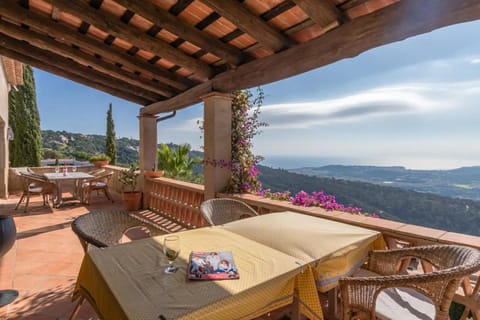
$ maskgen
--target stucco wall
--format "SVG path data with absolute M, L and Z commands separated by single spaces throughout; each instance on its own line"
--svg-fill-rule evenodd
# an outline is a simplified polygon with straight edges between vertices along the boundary
M 8 86 L 3 64 L 0 59 L 0 198 L 4 199 L 8 197 L 8 169 L 9 165 L 8 142 L 7 138 L 8 118 L 8 96 L 9 86 Z

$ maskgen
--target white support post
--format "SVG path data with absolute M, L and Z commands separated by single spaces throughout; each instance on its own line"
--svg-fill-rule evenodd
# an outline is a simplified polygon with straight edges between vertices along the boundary
M 224 93 L 214 92 L 201 97 L 204 102 L 204 158 L 207 162 L 204 166 L 205 186 L 205 200 L 214 198 L 216 193 L 224 191 L 227 186 L 231 176 L 230 169 L 212 165 L 208 162 L 214 161 L 225 161 L 229 163 L 231 160 L 231 127 L 232 109 L 231 107 L 233 95 Z

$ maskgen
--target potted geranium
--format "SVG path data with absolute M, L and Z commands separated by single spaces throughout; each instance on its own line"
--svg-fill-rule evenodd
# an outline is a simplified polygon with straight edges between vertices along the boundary
M 104 154 L 97 154 L 90 157 L 90 162 L 92 162 L 95 166 L 100 167 L 108 165 L 111 159 L 110 158 L 110 157 Z
M 137 182 L 138 174 L 139 176 L 138 170 L 138 166 L 132 163 L 129 168 L 120 172 L 119 180 L 122 185 L 122 198 L 125 204 L 126 210 L 140 210 L 142 203 L 142 192 L 137 190 L 136 191 Z

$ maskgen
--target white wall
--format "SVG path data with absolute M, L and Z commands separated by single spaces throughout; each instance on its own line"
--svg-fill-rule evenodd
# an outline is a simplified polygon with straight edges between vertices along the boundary
M 0 59 L 0 198 L 4 199 L 8 197 L 8 175 L 9 161 L 8 142 L 7 138 L 8 118 L 8 99 L 9 85 L 8 85 L 4 68 L 2 61 Z

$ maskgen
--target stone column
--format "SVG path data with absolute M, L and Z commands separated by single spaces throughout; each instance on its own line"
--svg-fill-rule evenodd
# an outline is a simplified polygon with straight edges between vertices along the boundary
M 139 159 L 140 176 L 138 180 L 140 190 L 144 192 L 143 195 L 143 208 L 147 208 L 149 201 L 149 195 L 144 188 L 146 188 L 144 176 L 143 174 L 144 170 L 151 170 L 157 167 L 157 118 L 152 115 L 141 115 L 137 118 L 139 118 L 140 124 Z
M 231 162 L 231 125 L 232 111 L 231 106 L 233 95 L 218 92 L 214 92 L 201 97 L 204 102 L 204 159 L 208 162 L 204 165 L 205 187 L 205 200 L 210 199 L 215 197 L 216 192 L 220 192 L 224 191 L 228 184 L 231 174 L 230 170 L 209 164 L 208 161 L 217 161 L 222 160 L 227 162 Z
M 140 141 L 139 152 L 140 170 L 151 170 L 157 166 L 157 125 L 156 116 L 150 115 L 140 115 L 138 117 L 140 121 L 140 135 L 139 133 Z
M 9 164 L 9 153 L 7 136 L 6 132 L 7 128 L 6 124 L 0 116 L 0 199 L 8 199 L 8 186 Z

